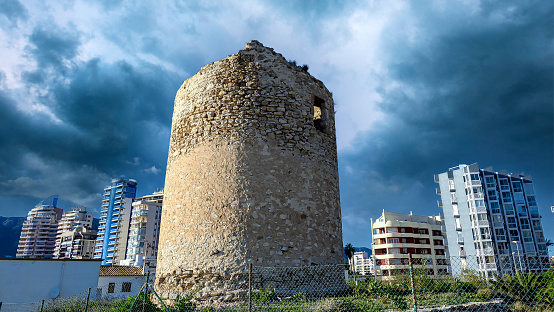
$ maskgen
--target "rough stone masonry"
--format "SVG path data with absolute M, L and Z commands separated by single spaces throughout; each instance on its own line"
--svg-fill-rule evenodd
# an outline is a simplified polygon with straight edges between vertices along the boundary
M 333 98 L 323 83 L 295 64 L 287 61 L 282 55 L 256 41 L 251 41 L 238 53 L 203 67 L 198 73 L 184 82 L 176 94 L 168 159 L 160 235 L 156 287 L 165 299 L 194 290 L 199 300 L 233 301 L 243 298 L 246 274 L 250 262 L 256 267 L 294 267 L 342 263 L 342 232 Z M 339 277 L 337 283 L 344 283 Z

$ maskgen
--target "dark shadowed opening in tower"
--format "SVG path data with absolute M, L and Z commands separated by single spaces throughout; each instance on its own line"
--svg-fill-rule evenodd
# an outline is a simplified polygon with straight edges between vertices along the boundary
M 319 130 L 325 133 L 326 131 L 326 119 L 327 112 L 325 106 L 325 101 L 319 97 L 315 96 L 314 98 L 313 111 L 313 118 L 314 126 Z

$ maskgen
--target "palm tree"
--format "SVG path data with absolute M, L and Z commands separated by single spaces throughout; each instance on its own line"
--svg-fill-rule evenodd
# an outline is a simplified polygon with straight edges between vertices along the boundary
M 347 243 L 344 248 L 344 252 L 348 258 L 349 270 L 350 273 L 354 272 L 354 270 L 352 260 L 353 255 L 355 251 L 355 249 L 352 245 L 351 243 Z
M 344 247 L 344 252 L 350 261 L 355 251 L 355 248 L 351 245 L 353 244 L 349 243 Z

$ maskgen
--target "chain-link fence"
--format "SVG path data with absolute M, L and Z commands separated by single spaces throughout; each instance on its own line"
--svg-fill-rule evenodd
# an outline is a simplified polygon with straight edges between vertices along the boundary
M 250 266 L 246 271 L 233 274 L 233 289 L 218 277 L 211 278 L 209 285 L 197 285 L 189 292 L 164 300 L 155 292 L 151 278 L 136 291 L 125 282 L 108 284 L 96 289 L 92 289 L 72 298 L 64 298 L 24 305 L 0 305 L 0 311 L 184 311 L 412 311 L 554 311 L 554 268 L 547 269 L 553 262 L 544 262 L 527 259 L 512 258 L 510 267 L 499 258 L 490 263 L 476 257 L 452 257 L 438 263 L 437 259 L 406 255 L 406 261 L 394 262 L 396 255 L 386 260 L 377 262 L 367 275 L 358 275 L 348 264 L 299 267 L 264 267 Z

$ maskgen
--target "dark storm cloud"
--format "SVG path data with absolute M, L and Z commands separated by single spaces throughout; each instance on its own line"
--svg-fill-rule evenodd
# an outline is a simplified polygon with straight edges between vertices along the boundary
M 387 76 L 382 78 L 380 110 L 384 113 L 382 121 L 356 140 L 357 150 L 341 154 L 341 183 L 343 208 L 352 207 L 352 214 L 359 214 L 362 209 L 371 210 L 374 218 L 378 217 L 381 209 L 428 214 L 440 212 L 435 203 L 433 175 L 461 163 L 479 162 L 482 167 L 493 165 L 497 171 L 510 163 L 518 168 L 505 168 L 511 171 L 526 170 L 542 183 L 545 190 L 552 186 L 553 116 L 553 90 L 552 19 L 552 2 L 534 2 L 517 6 L 485 5 L 479 14 L 455 18 L 460 22 L 453 28 L 449 14 L 429 14 L 429 8 L 413 8 L 418 20 L 418 36 L 414 43 L 405 36 L 387 42 L 385 49 L 390 52 L 387 62 Z M 384 33 L 399 31 L 400 25 L 392 25 Z
M 30 45 L 29 52 L 34 60 L 38 63 L 39 67 L 50 66 L 59 67 L 63 66 L 63 62 L 72 60 L 77 54 L 80 42 L 78 33 L 60 29 L 50 24 L 49 25 L 35 28 L 29 38 Z
M 134 64 L 124 61 L 109 63 L 96 59 L 84 62 L 77 59 L 79 44 L 79 34 L 65 32 L 54 28 L 36 28 L 30 38 L 28 58 L 38 63 L 36 69 L 23 73 L 29 90 L 48 90 L 35 99 L 49 114 L 21 110 L 16 104 L 18 97 L 0 89 L 0 114 L 3 120 L 0 124 L 0 187 L 3 196 L 25 196 L 45 197 L 52 193 L 59 193 L 61 197 L 75 203 L 90 204 L 112 178 L 130 172 L 142 172 L 137 176 L 150 177 L 148 181 L 143 180 L 143 190 L 163 188 L 163 175 L 157 175 L 165 166 L 167 154 L 174 94 L 182 80 L 162 67 L 141 61 Z
M 28 18 L 27 10 L 25 8 L 19 1 L 15 0 L 5 0 L 0 2 L 0 13 L 6 16 L 10 22 L 15 23 L 20 19 L 25 20 Z

